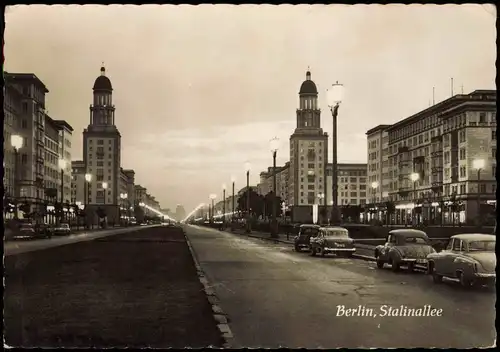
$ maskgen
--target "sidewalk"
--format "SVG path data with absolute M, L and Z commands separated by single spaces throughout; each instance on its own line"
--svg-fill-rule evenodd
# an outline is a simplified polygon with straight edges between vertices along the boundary
M 5 290 L 4 309 L 5 343 L 11 346 L 36 347 L 124 348 L 183 348 L 222 347 L 223 341 L 212 312 L 212 308 L 201 285 L 183 230 L 160 227 L 151 227 L 118 236 L 112 236 L 66 246 L 11 256 L 5 258 Z

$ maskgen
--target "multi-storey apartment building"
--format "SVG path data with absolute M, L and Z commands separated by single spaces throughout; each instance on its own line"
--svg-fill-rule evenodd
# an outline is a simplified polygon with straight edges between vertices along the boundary
M 289 199 L 289 175 L 290 163 L 288 162 L 283 166 L 276 166 L 276 184 L 277 194 L 281 199 L 283 201 L 287 203 Z M 257 186 L 257 190 L 260 195 L 264 196 L 273 190 L 273 167 L 268 167 L 268 170 L 260 173 L 260 182 Z
M 368 180 L 367 184 L 369 189 L 368 203 L 377 203 L 388 199 L 389 189 L 389 164 L 388 155 L 389 138 L 387 130 L 391 125 L 379 125 L 367 131 L 367 168 Z
M 370 195 L 367 180 L 367 164 L 361 163 L 337 163 L 338 177 L 338 205 L 343 206 L 348 205 L 353 206 L 364 205 L 368 203 Z M 332 165 L 330 162 L 327 166 L 327 181 L 326 204 L 331 205 L 332 203 Z
M 86 205 L 88 200 L 88 194 L 86 200 L 85 193 L 85 177 L 86 169 L 84 161 L 71 161 L 72 174 L 71 195 L 71 202 L 75 204 L 79 204 Z
M 15 183 L 17 191 L 15 196 L 22 198 L 22 201 L 29 204 L 41 206 L 44 195 L 44 160 L 45 148 L 44 144 L 45 136 L 45 94 L 49 92 L 41 80 L 33 73 L 12 73 L 4 72 L 5 89 L 4 112 L 6 117 L 4 123 L 4 137 L 8 137 L 4 146 L 4 161 L 8 170 L 7 178 L 3 180 L 8 182 L 6 189 L 14 190 Z M 14 134 L 21 136 L 23 140 L 23 144 L 18 153 L 17 174 L 14 175 L 15 164 L 13 148 L 10 144 L 10 137 Z M 36 209 L 32 205 L 32 210 Z
M 4 117 L 4 163 L 5 167 L 4 184 L 7 196 L 16 196 L 21 202 L 31 204 L 30 211 L 42 210 L 46 201 L 61 201 L 61 174 L 59 166 L 59 159 L 64 158 L 71 159 L 71 137 L 73 129 L 68 123 L 62 120 L 53 120 L 45 112 L 45 95 L 48 91 L 44 84 L 33 74 L 4 72 L 5 83 Z M 67 167 L 65 176 L 63 201 L 70 202 L 71 186 L 71 166 Z M 12 135 L 20 136 L 23 142 L 21 147 L 18 151 L 18 159 L 16 164 L 14 149 L 11 144 Z M 62 140 L 67 141 L 66 145 L 61 145 Z
M 425 221 L 436 223 L 474 222 L 478 220 L 478 210 L 481 203 L 494 202 L 496 189 L 495 173 L 496 167 L 496 90 L 477 90 L 469 94 L 456 95 L 387 128 L 389 136 L 389 198 L 396 203 L 396 212 L 394 221 L 398 223 L 407 223 Z
M 56 199 L 59 203 L 61 200 L 65 203 L 71 202 L 72 185 L 71 145 L 73 128 L 67 122 L 60 120 L 54 120 L 45 114 L 45 137 L 44 143 L 45 147 L 44 156 L 44 179 L 45 195 L 56 195 Z M 61 160 L 64 160 L 64 169 L 61 171 Z M 48 192 L 49 189 L 54 191 Z M 64 186 L 61 189 L 61 184 Z M 61 190 L 63 192 L 61 197 Z

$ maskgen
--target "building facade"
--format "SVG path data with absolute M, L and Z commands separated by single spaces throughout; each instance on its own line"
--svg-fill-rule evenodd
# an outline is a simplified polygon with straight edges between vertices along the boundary
M 16 193 L 11 195 L 31 205 L 31 212 L 42 206 L 44 198 L 45 128 L 45 96 L 49 91 L 43 83 L 34 73 L 12 73 L 4 72 L 5 89 L 4 110 L 5 117 L 4 122 L 4 151 L 7 173 L 3 183 L 7 182 L 6 189 Z M 23 144 L 18 153 L 17 168 L 14 150 L 11 144 L 10 139 L 13 134 L 23 137 Z
M 72 174 L 71 195 L 71 202 L 75 204 L 79 204 L 86 205 L 85 188 L 85 174 L 86 170 L 85 163 L 81 161 L 71 161 Z
M 477 90 L 469 94 L 456 95 L 393 125 L 387 129 L 389 137 L 389 197 L 396 205 L 396 212 L 391 222 L 408 224 L 421 222 L 449 224 L 483 222 L 479 217 L 479 209 L 488 203 L 496 205 L 496 117 L 496 90 Z M 482 163 L 480 170 L 476 167 Z
M 321 111 L 318 104 L 318 91 L 316 85 L 311 79 L 311 74 L 308 70 L 306 73 L 306 80 L 302 83 L 299 93 L 299 107 L 296 112 L 296 128 L 294 132 L 290 137 L 290 164 L 288 173 L 289 189 L 289 204 L 292 208 L 292 218 L 298 218 L 307 217 L 310 212 L 311 205 L 315 204 L 319 194 L 324 194 L 327 183 L 325 172 L 328 158 L 328 135 L 321 129 Z
M 368 203 L 378 203 L 388 199 L 389 191 L 389 163 L 388 156 L 389 138 L 387 130 L 391 125 L 379 125 L 367 131 L 367 167 L 368 181 L 367 183 L 369 196 L 368 197 Z
M 112 100 L 112 94 L 113 90 L 111 82 L 106 75 L 105 68 L 101 66 L 101 74 L 95 81 L 93 88 L 93 102 L 88 110 L 90 114 L 88 127 L 83 131 L 83 160 L 86 166 L 86 173 L 92 174 L 92 179 L 88 186 L 89 196 L 87 204 L 92 208 L 102 208 L 106 213 L 108 222 L 119 222 L 120 208 L 119 210 L 121 188 L 120 184 L 121 146 L 121 136 L 115 124 L 115 107 Z
M 62 198 L 64 202 L 71 203 L 71 166 L 69 162 L 71 158 L 71 140 L 73 129 L 65 120 L 54 120 L 47 115 L 45 107 L 45 96 L 48 90 L 41 80 L 34 74 L 5 72 L 4 103 L 4 180 L 5 194 L 9 197 L 16 197 L 20 202 L 30 204 L 30 211 L 40 214 L 45 213 L 45 206 L 56 201 L 61 201 L 61 172 L 58 161 L 63 158 L 67 161 L 64 177 L 63 186 L 64 193 Z M 21 136 L 23 143 L 18 152 L 16 162 L 14 149 L 11 144 L 11 139 L 13 135 Z
M 363 163 L 337 163 L 338 181 L 338 206 L 344 206 L 348 205 L 353 206 L 363 206 L 369 202 L 370 193 L 368 187 L 367 168 L 367 164 Z M 330 162 L 327 166 L 327 181 L 326 204 L 330 205 L 333 204 L 332 199 L 332 165 Z

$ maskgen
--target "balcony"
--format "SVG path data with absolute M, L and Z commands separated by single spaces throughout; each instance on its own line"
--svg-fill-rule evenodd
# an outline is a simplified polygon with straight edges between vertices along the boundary
M 398 154 L 405 153 L 409 152 L 409 148 L 406 146 L 402 146 L 404 147 L 399 147 L 398 150 Z
M 425 162 L 425 156 L 418 156 L 413 158 L 413 163 L 416 164 L 421 164 Z
M 436 150 L 438 151 L 434 151 L 430 153 L 431 157 L 434 158 L 438 158 L 442 157 L 443 153 L 443 151 L 441 150 Z
M 439 194 L 443 192 L 443 189 L 442 182 L 433 182 L 432 185 L 431 189 L 433 193 Z
M 443 168 L 442 166 L 433 166 L 435 167 L 431 167 L 431 170 L 432 174 L 438 174 L 442 172 Z

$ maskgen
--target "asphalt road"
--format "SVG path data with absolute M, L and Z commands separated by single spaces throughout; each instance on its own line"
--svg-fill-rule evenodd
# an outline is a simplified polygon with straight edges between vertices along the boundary
M 496 295 L 494 289 L 463 289 L 454 282 L 445 282 L 439 286 L 433 283 L 429 276 L 419 273 L 394 273 L 388 269 L 380 270 L 375 267 L 375 263 L 356 259 L 311 257 L 304 253 L 296 253 L 289 245 L 271 243 L 221 231 L 193 226 L 185 226 L 186 232 L 199 261 L 221 302 L 221 306 L 227 315 L 234 336 L 233 347 L 294 348 L 368 348 L 372 347 L 387 348 L 395 347 L 408 348 L 420 347 L 429 348 L 465 348 L 493 346 L 496 339 L 495 325 L 495 303 Z M 382 316 L 382 305 L 396 309 L 402 305 L 411 308 L 423 308 L 426 304 L 442 311 L 442 316 L 411 317 L 399 316 Z M 337 315 L 341 306 L 347 308 L 365 307 L 373 309 L 373 315 L 355 314 L 349 317 Z

